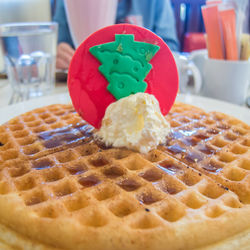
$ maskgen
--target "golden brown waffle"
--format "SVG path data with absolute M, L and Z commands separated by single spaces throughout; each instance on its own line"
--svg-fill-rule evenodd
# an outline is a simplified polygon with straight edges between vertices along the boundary
M 170 122 L 172 127 L 172 131 L 169 136 L 167 143 L 160 149 L 167 152 L 183 162 L 214 179 L 237 194 L 243 203 L 250 204 L 250 126 L 234 118 L 218 112 L 212 112 L 207 114 L 195 107 L 185 104 L 177 103 L 170 112 L 167 118 Z
M 92 127 L 83 122 L 71 105 L 52 105 L 45 108 L 40 108 L 30 112 L 28 112 L 9 121 L 7 124 L 0 127 L 0 141 L 3 145 L 0 149 L 0 163 L 11 159 L 26 158 L 37 158 L 60 150 L 71 145 L 82 143 L 82 140 L 88 141 L 88 133 L 92 131 Z
M 137 249 L 185 249 L 222 247 L 247 249 L 250 242 L 249 235 L 250 223 L 249 188 L 249 129 L 247 125 L 223 115 L 211 113 L 207 114 L 198 108 L 182 104 L 176 104 L 167 118 L 171 120 L 173 130 L 167 144 L 145 155 L 124 149 L 105 148 L 92 140 L 92 128 L 84 123 L 72 109 L 71 105 L 53 105 L 27 113 L 12 120 L 0 128 L 0 245 L 7 245 L 6 249 Z M 202 154 L 202 160 L 188 160 L 188 151 L 202 152 L 201 144 L 205 147 L 211 147 L 215 150 L 208 154 Z M 187 126 L 197 132 L 190 132 L 188 141 L 199 140 L 199 144 L 183 144 Z M 240 169 L 245 176 L 240 180 L 231 180 L 229 172 Z M 209 139 L 195 133 L 206 129 L 219 129 L 219 133 L 209 133 Z M 224 166 L 219 170 L 214 170 L 211 165 L 213 161 Z M 225 153 L 231 154 L 232 161 L 222 161 Z M 221 137 L 228 143 L 218 148 Z M 45 114 L 49 114 L 52 122 L 47 124 Z M 228 135 L 232 140 L 225 140 Z M 212 167 L 205 167 L 209 162 Z M 231 126 L 227 130 L 224 125 Z M 176 152 L 181 148 L 181 152 Z

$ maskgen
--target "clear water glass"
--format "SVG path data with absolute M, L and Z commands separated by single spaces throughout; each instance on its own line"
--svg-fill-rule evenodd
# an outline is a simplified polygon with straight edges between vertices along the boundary
M 0 47 L 2 48 L 4 56 L 6 70 L 13 92 L 10 103 L 29 99 L 33 97 L 43 96 L 49 93 L 53 90 L 55 83 L 55 67 L 56 51 L 58 27 L 57 23 L 51 22 L 44 23 L 13 23 L 0 25 Z

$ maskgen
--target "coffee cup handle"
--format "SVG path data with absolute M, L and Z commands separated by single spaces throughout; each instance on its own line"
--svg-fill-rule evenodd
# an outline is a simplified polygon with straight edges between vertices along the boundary
M 187 69 L 191 71 L 193 76 L 194 84 L 194 93 L 197 94 L 200 92 L 202 85 L 202 80 L 200 72 L 196 66 L 195 67 L 194 63 L 190 62 L 186 67 L 187 67 Z

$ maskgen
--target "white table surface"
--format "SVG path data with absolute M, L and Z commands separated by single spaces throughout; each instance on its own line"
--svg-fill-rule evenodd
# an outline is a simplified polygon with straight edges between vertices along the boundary
M 11 87 L 8 80 L 6 79 L 0 79 L 0 108 L 8 105 L 9 101 L 11 97 L 12 91 L 11 92 Z M 67 93 L 68 91 L 67 85 L 66 82 L 58 82 L 55 84 L 55 88 L 52 92 L 51 95 L 63 93 Z M 248 92 L 248 96 L 250 96 L 250 88 L 249 86 Z M 246 108 L 246 105 L 245 106 Z
M 66 82 L 56 83 L 56 86 L 53 92 L 49 96 L 41 97 L 20 103 L 11 105 L 7 105 L 11 96 L 11 89 L 7 79 L 1 79 L 0 82 L 0 124 L 4 123 L 15 116 L 38 107 L 56 103 L 66 103 L 71 101 L 69 96 Z M 250 109 L 218 100 L 197 96 L 179 94 L 177 97 L 177 100 L 200 107 L 206 111 L 219 111 L 235 117 L 249 124 L 250 124 Z
M 9 101 L 11 97 L 12 91 L 11 92 L 11 87 L 8 80 L 6 79 L 0 79 L 0 108 L 8 105 Z M 51 94 L 53 95 L 54 94 L 65 93 L 68 91 L 66 82 L 62 82 L 60 83 L 56 83 L 56 86 L 54 90 L 53 90 Z

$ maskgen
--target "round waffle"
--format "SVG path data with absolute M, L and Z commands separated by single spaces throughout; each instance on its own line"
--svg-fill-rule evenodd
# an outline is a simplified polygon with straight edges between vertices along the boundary
M 249 235 L 250 221 L 246 219 L 250 217 L 250 161 L 250 130 L 249 126 L 231 117 L 218 113 L 207 113 L 193 106 L 177 103 L 166 118 L 171 122 L 172 130 L 166 143 L 145 155 L 122 148 L 107 148 L 92 139 L 93 128 L 80 119 L 70 105 L 53 105 L 35 110 L 15 118 L 0 127 L 0 246 L 4 249 L 157 249 L 188 249 L 201 248 L 205 249 L 226 247 L 246 249 L 250 242 Z

